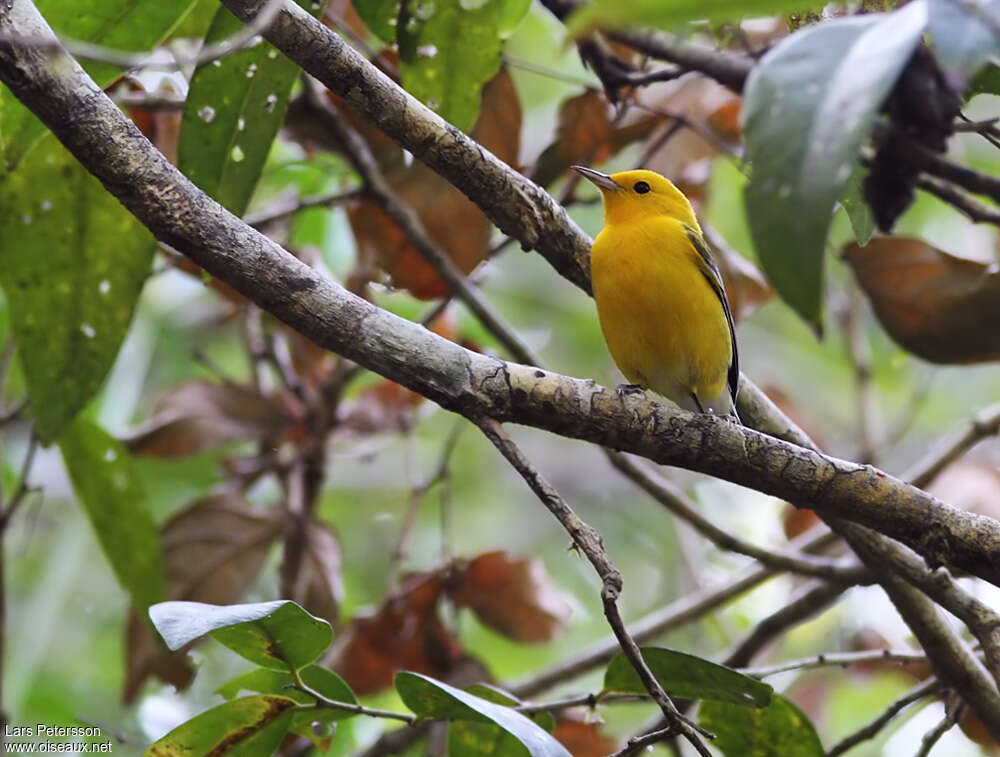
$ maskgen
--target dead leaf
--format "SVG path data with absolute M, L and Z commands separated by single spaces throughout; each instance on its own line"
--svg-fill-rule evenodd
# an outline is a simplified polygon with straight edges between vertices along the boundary
M 125 705 L 134 702 L 144 682 L 150 677 L 154 677 L 180 691 L 186 689 L 192 682 L 196 672 L 188 657 L 188 647 L 171 652 L 162 640 L 134 610 L 130 610 L 126 625 L 126 670 L 122 698 Z
M 340 419 L 339 427 L 360 434 L 370 434 L 388 431 L 405 432 L 413 428 L 415 417 L 414 411 L 423 404 L 425 398 L 401 385 L 388 379 L 380 379 L 374 384 L 366 388 L 348 403 L 345 403 Z
M 706 120 L 707 125 L 721 138 L 728 142 L 739 143 L 743 137 L 740 126 L 740 119 L 742 103 L 741 98 L 735 97 L 720 106 L 710 114 Z
M 570 604 L 554 586 L 541 561 L 536 558 L 521 559 L 513 558 L 503 550 L 481 555 L 468 561 L 456 561 L 453 573 L 448 582 L 449 595 L 456 605 L 470 608 L 484 624 L 516 641 L 539 642 L 551 640 L 566 626 L 572 611 Z
M 404 432 L 412 429 L 415 419 L 415 411 L 427 401 L 425 397 L 389 379 L 381 379 L 374 384 L 364 389 L 353 399 L 345 404 L 340 419 L 340 427 L 362 434 L 368 434 L 386 431 L 397 431 Z M 450 310 L 446 310 L 428 326 L 431 331 L 450 341 L 455 341 L 458 334 L 456 321 Z M 468 350 L 479 351 L 477 345 L 463 340 L 459 343 Z
M 784 533 L 787 539 L 791 541 L 809 530 L 820 522 L 819 518 L 813 510 L 805 508 L 798 508 L 786 502 L 782 519 Z
M 966 364 L 1000 359 L 1000 329 L 995 327 L 1000 321 L 1000 267 L 954 256 L 916 239 L 900 237 L 873 238 L 864 248 L 851 244 L 843 250 L 859 284 L 869 298 L 880 322 L 893 339 L 908 351 L 931 362 Z
M 531 177 L 539 185 L 546 186 L 567 171 L 570 166 L 576 164 L 601 164 L 627 145 L 648 137 L 664 119 L 660 116 L 646 114 L 635 120 L 619 125 L 612 121 L 613 110 L 604 95 L 597 91 L 589 91 L 564 101 L 560 107 L 558 124 L 555 139 L 542 153 L 538 159 Z
M 161 530 L 166 565 L 168 599 L 224 604 L 238 603 L 256 580 L 271 547 L 283 528 L 281 518 L 276 514 L 253 510 L 236 494 L 222 493 L 197 501 L 172 516 Z M 132 612 L 128 621 L 126 671 L 123 698 L 126 703 L 133 701 L 146 679 L 154 675 L 180 688 L 185 688 L 194 674 L 187 660 L 187 647 L 171 653 L 148 624 Z
M 176 165 L 179 133 L 183 114 L 183 108 L 146 107 L 139 105 L 132 105 L 126 109 L 129 116 L 140 130 L 172 164 Z M 124 90 L 137 95 L 162 96 L 180 96 L 168 78 L 164 80 L 155 92 L 148 92 L 140 81 L 130 76 L 125 76 L 121 82 Z
M 324 524 L 312 521 L 307 528 L 302 558 L 291 598 L 303 605 L 309 612 L 325 619 L 335 627 L 338 621 L 340 604 L 343 598 L 342 557 L 340 546 L 333 532 Z
M 349 30 L 360 39 L 367 39 L 369 35 L 369 30 L 357 13 L 351 0 L 329 0 L 321 21 L 329 26 L 333 20 L 333 28 L 341 26 Z
M 679 79 L 661 88 L 645 88 L 639 95 L 642 105 L 660 112 L 681 116 L 695 128 L 683 126 L 659 149 L 649 159 L 646 166 L 678 183 L 688 185 L 686 191 L 691 198 L 690 185 L 694 184 L 696 176 L 692 174 L 692 167 L 697 169 L 696 175 L 707 181 L 709 172 L 700 167 L 720 155 L 728 139 L 712 139 L 710 135 L 717 134 L 711 124 L 712 115 L 733 102 L 734 96 L 730 90 L 706 77 Z M 654 143 L 661 136 L 659 130 L 650 136 L 650 142 Z M 669 121 L 661 121 L 669 126 Z
M 441 576 L 437 573 L 416 575 L 407 581 L 371 615 L 355 618 L 338 642 L 332 666 L 358 694 L 367 694 L 390 687 L 396 672 L 404 669 L 444 679 L 462 659 L 459 641 L 444 627 L 437 608 L 442 595 Z
M 469 273 L 485 258 L 493 226 L 480 209 L 456 188 L 420 162 L 392 169 L 395 155 L 392 149 L 376 147 L 384 137 L 363 133 L 380 161 L 392 187 L 399 199 L 417 214 L 430 237 L 453 261 L 463 273 Z M 358 246 L 362 267 L 374 262 L 390 276 L 393 286 L 407 290 L 417 298 L 430 299 L 446 294 L 447 288 L 409 239 L 405 232 L 371 198 L 361 198 L 348 206 L 349 217 Z M 518 158 L 521 111 L 513 83 L 506 71 L 502 70 L 483 88 L 481 113 L 470 135 L 506 163 L 515 164 Z
M 601 728 L 601 724 L 597 722 L 589 722 L 579 719 L 564 716 L 559 718 L 555 728 L 552 732 L 552 736 L 557 740 L 575 757 L 602 757 L 614 753 L 618 750 L 618 743 L 616 739 L 604 733 Z
M 282 333 L 287 340 L 293 369 L 299 380 L 314 391 L 318 391 L 329 377 L 335 363 L 334 355 L 311 340 L 291 329 L 282 329 Z
M 153 417 L 125 434 L 122 439 L 132 453 L 157 457 L 180 457 L 194 454 L 230 441 L 245 440 L 263 440 L 275 434 L 292 420 L 286 411 L 280 404 L 250 388 L 232 384 L 215 384 L 203 381 L 193 381 L 181 385 L 163 397 L 159 403 Z
M 968 707 L 959 722 L 959 727 L 967 738 L 980 746 L 989 757 L 1000 757 L 1000 746 L 987 729 L 971 707 Z

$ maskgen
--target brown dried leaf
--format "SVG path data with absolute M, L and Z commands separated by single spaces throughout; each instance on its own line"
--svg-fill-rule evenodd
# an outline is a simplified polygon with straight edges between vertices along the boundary
M 445 678 L 461 660 L 461 649 L 458 641 L 443 625 L 438 612 L 438 606 L 442 593 L 440 574 L 418 574 L 406 581 L 399 591 L 384 602 L 374 614 L 354 619 L 337 645 L 333 667 L 358 694 L 372 693 L 391 686 L 394 674 L 403 669 L 427 674 L 437 678 Z
M 721 138 L 727 141 L 737 143 L 741 141 L 742 135 L 740 124 L 742 102 L 740 97 L 735 97 L 720 106 L 709 115 L 706 121 L 707 125 Z
M 188 658 L 187 647 L 171 652 L 160 638 L 150 627 L 147 621 L 131 610 L 127 619 L 126 632 L 126 672 L 122 696 L 124 704 L 129 704 L 134 701 L 144 682 L 151 677 L 155 677 L 179 690 L 184 690 L 191 684 L 196 672 Z
M 322 386 L 329 376 L 335 363 L 334 357 L 331 353 L 297 332 L 286 328 L 283 332 L 288 342 L 292 365 L 295 373 L 299 380 L 312 389 L 317 390 Z
M 858 282 L 870 300 L 880 322 L 893 339 L 908 351 L 931 362 L 966 364 L 1000 359 L 1000 329 L 995 327 L 1000 321 L 1000 269 L 996 266 L 953 256 L 916 239 L 900 237 L 873 238 L 864 248 L 851 244 L 844 251 Z
M 348 29 L 356 36 L 361 39 L 368 38 L 369 30 L 357 13 L 351 0 L 328 0 L 327 6 L 322 19 L 325 25 L 336 27 L 340 26 Z
M 324 524 L 317 522 L 311 522 L 306 530 L 302 559 L 293 591 L 292 599 L 299 602 L 311 613 L 327 620 L 336 628 L 340 604 L 343 598 L 342 557 L 340 546 L 333 532 Z
M 959 722 L 959 726 L 966 737 L 983 748 L 984 752 L 989 757 L 1000 757 L 1000 745 L 993 737 L 972 708 L 968 707 Z
M 685 190 L 691 198 L 691 187 L 700 178 L 702 183 L 708 180 L 710 161 L 720 154 L 727 138 L 711 139 L 715 131 L 711 125 L 712 116 L 735 99 L 731 91 L 706 77 L 678 80 L 663 88 L 646 88 L 640 95 L 645 105 L 665 113 L 680 115 L 692 125 L 704 124 L 701 128 L 681 128 L 659 149 L 651 156 L 646 167 L 658 172 L 677 183 L 687 185 Z M 655 142 L 661 135 L 657 132 L 651 136 L 651 142 Z
M 380 379 L 377 383 L 366 388 L 344 407 L 340 420 L 340 427 L 361 434 L 369 434 L 387 431 L 405 432 L 411 429 L 414 423 L 414 411 L 426 400 L 422 396 L 388 379 Z
M 389 379 L 382 379 L 360 392 L 350 403 L 345 403 L 339 425 L 358 433 L 367 434 L 385 431 L 407 431 L 413 427 L 415 410 L 422 406 L 427 398 Z M 431 331 L 451 341 L 455 341 L 457 336 L 457 323 L 449 311 L 445 311 L 428 326 Z M 479 347 L 462 339 L 461 346 L 477 352 Z
M 564 101 L 560 107 L 556 138 L 543 152 L 537 161 L 531 179 L 542 186 L 546 186 L 560 176 L 573 164 L 601 164 L 630 143 L 647 138 L 664 118 L 647 114 L 637 120 L 618 126 L 612 120 L 613 111 L 604 95 L 597 91 L 589 91 L 583 94 Z
M 474 611 L 484 624 L 517 641 L 538 642 L 551 640 L 564 628 L 571 614 L 571 605 L 553 584 L 541 561 L 537 558 L 521 559 L 513 558 L 503 550 L 483 554 L 468 561 L 456 561 L 454 573 L 448 584 L 449 594 L 456 605 L 467 607 Z
M 274 435 L 292 420 L 279 404 L 250 388 L 231 384 L 220 385 L 202 381 L 193 381 L 181 385 L 162 398 L 153 417 L 125 434 L 122 440 L 133 454 L 161 457 L 178 457 L 194 454 L 226 442 L 240 440 L 262 440 Z
M 161 530 L 168 581 L 168 598 L 217 604 L 230 604 L 240 601 L 257 578 L 272 545 L 283 527 L 278 515 L 254 511 L 237 495 L 223 493 L 197 501 L 171 517 Z M 186 660 L 188 646 L 171 653 L 147 623 L 132 612 L 128 621 L 126 672 L 123 697 L 125 702 L 132 702 L 146 678 L 155 675 L 181 689 L 189 684 L 194 674 Z
M 463 273 L 469 273 L 486 256 L 493 227 L 481 210 L 462 193 L 422 163 L 415 162 L 409 166 L 391 170 L 385 164 L 395 160 L 391 149 L 373 147 L 373 153 L 382 157 L 380 161 L 398 198 L 417 214 L 430 237 L 456 264 Z M 349 216 L 363 266 L 375 263 L 389 274 L 394 286 L 406 289 L 417 298 L 430 299 L 446 294 L 447 288 L 399 226 L 370 198 L 361 198 L 349 207 Z M 504 69 L 484 87 L 482 111 L 470 136 L 507 163 L 516 163 L 519 146 L 521 111 L 512 81 Z M 383 137 L 361 132 L 371 144 L 378 145 Z
M 564 716 L 559 719 L 551 734 L 575 757 L 601 757 L 616 752 L 618 748 L 617 740 L 602 732 L 600 723 L 586 721 Z
M 786 503 L 783 516 L 782 515 L 784 533 L 787 539 L 791 541 L 809 530 L 820 522 L 820 520 L 815 511 L 805 508 L 798 508 Z
M 178 140 L 183 113 L 182 108 L 152 108 L 134 105 L 126 109 L 129 116 L 140 130 L 160 151 L 172 164 L 176 164 Z M 149 93 L 140 82 L 130 77 L 125 77 L 121 82 L 122 88 L 130 93 L 169 96 L 179 94 L 169 81 L 165 79 L 158 90 Z

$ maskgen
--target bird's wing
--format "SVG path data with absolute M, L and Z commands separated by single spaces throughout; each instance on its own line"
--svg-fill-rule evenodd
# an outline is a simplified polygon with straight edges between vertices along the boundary
M 727 320 L 731 338 L 732 352 L 731 360 L 728 372 L 728 383 L 731 397 L 735 403 L 737 394 L 739 378 L 739 361 L 734 322 L 725 290 L 723 279 L 719 270 L 713 259 L 709 248 L 700 231 L 693 227 L 685 225 L 684 230 L 690 242 L 697 252 L 700 270 L 714 291 L 722 306 Z

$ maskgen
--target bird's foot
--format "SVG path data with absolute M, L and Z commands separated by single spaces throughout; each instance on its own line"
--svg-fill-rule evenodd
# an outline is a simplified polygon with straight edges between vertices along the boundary
M 619 384 L 615 390 L 619 397 L 624 398 L 630 395 L 645 393 L 645 388 L 637 384 Z

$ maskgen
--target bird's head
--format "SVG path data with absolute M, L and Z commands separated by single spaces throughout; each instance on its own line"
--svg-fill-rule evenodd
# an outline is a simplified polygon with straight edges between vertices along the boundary
M 669 180 L 655 172 L 648 170 L 632 170 L 609 175 L 581 166 L 572 167 L 598 187 L 602 192 L 605 211 L 605 225 L 616 225 L 634 222 L 656 215 L 666 215 L 698 229 L 697 221 L 689 202 L 682 192 Z

